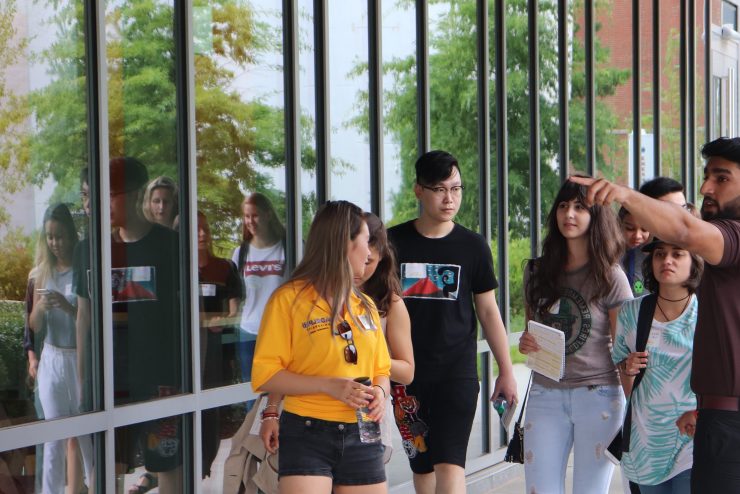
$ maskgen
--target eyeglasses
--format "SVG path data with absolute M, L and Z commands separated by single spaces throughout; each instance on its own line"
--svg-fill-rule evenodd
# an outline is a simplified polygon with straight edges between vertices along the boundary
M 431 187 L 422 184 L 418 184 L 423 188 L 431 191 L 435 195 L 441 198 L 445 197 L 448 193 L 454 197 L 459 197 L 464 189 L 464 185 L 459 185 L 448 188 L 440 186 Z
M 344 357 L 346 362 L 352 364 L 357 364 L 358 360 L 358 355 L 356 347 L 354 343 L 352 329 L 350 325 L 347 321 L 342 321 L 337 327 L 334 333 L 344 339 L 347 344 L 344 350 Z

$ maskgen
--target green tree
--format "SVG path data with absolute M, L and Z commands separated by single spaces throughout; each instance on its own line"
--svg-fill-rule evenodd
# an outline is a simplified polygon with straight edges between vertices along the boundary
M 478 155 L 476 97 L 475 2 L 468 0 L 431 0 L 430 4 L 444 4 L 447 12 L 429 33 L 429 59 L 432 147 L 450 150 L 459 160 L 466 188 L 458 221 L 467 227 L 476 228 L 478 220 Z M 527 0 L 511 0 L 506 2 L 507 41 L 509 186 L 510 233 L 514 238 L 528 235 L 529 219 L 529 109 Z M 410 56 L 384 64 L 384 71 L 396 81 L 385 93 L 386 127 L 398 145 L 401 163 L 402 183 L 394 199 L 393 220 L 415 217 L 418 208 L 412 189 L 414 178 L 413 165 L 417 157 L 416 140 L 416 77 L 414 56 Z M 558 154 L 557 50 L 556 1 L 540 1 L 540 86 L 542 198 L 553 197 L 559 185 L 558 173 L 552 166 Z M 570 106 L 570 141 L 571 162 L 578 168 L 585 168 L 584 49 L 577 36 L 573 36 L 572 79 Z M 616 118 L 605 104 L 598 102 L 596 111 L 598 153 L 597 168 L 609 174 L 604 157 L 616 143 L 609 130 L 616 127 Z M 630 76 L 628 71 L 605 68 L 597 72 L 596 89 L 598 98 L 610 95 Z M 495 117 L 495 64 L 491 62 L 490 85 L 491 115 Z M 595 54 L 597 63 L 609 60 L 609 51 L 597 44 Z M 492 153 L 496 145 L 495 120 L 492 126 Z M 368 120 L 363 116 L 355 119 L 355 125 L 361 126 Z M 494 23 L 490 22 L 489 38 L 494 39 Z M 495 60 L 495 49 L 491 42 L 489 58 Z M 545 215 L 551 205 L 543 200 L 542 208 Z M 489 11 L 494 12 L 493 2 L 489 2 Z M 600 9 L 609 6 L 600 2 Z M 495 192 L 495 180 L 491 186 Z

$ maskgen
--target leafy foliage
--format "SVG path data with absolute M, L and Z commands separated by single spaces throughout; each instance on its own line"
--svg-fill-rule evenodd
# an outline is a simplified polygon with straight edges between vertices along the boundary
M 24 235 L 21 229 L 14 229 L 7 232 L 0 240 L 0 300 L 24 300 L 25 291 L 27 284 L 28 275 L 33 265 L 32 249 L 32 238 Z
M 429 31 L 429 53 L 431 136 L 432 148 L 448 150 L 458 158 L 466 188 L 457 222 L 474 229 L 478 227 L 478 167 L 476 59 L 475 2 L 471 0 L 430 0 L 430 6 L 442 5 L 446 11 Z M 514 237 L 527 236 L 529 226 L 529 106 L 527 1 L 523 0 L 507 0 L 507 65 L 508 153 L 510 234 Z M 393 197 L 393 223 L 416 216 L 418 206 L 412 191 L 415 161 L 417 157 L 416 92 L 415 59 L 412 55 L 383 65 L 384 71 L 395 81 L 385 92 L 386 126 L 399 148 L 402 178 L 399 192 Z M 556 1 L 541 1 L 540 6 L 540 82 L 542 215 L 551 207 L 546 198 L 553 197 L 560 183 L 555 167 L 559 143 L 557 93 L 557 40 Z M 585 168 L 585 132 L 584 49 L 577 36 L 572 36 L 570 120 L 570 156 L 575 168 Z M 609 174 L 605 156 L 612 154 L 616 141 L 610 130 L 617 127 L 616 115 L 600 100 L 597 104 L 596 123 L 598 148 L 597 168 Z M 630 76 L 628 71 L 604 68 L 596 72 L 597 96 L 601 98 L 612 94 Z M 492 62 L 489 75 L 492 124 L 491 146 L 495 149 L 495 74 Z M 609 51 L 596 43 L 596 63 L 609 60 Z M 368 119 L 362 114 L 353 120 L 355 126 L 363 129 Z M 494 23 L 490 22 L 489 38 L 494 39 Z M 495 60 L 495 49 L 491 42 L 489 58 Z M 491 189 L 495 194 L 495 177 L 492 177 Z M 489 1 L 489 11 L 494 12 L 493 2 Z M 600 2 L 603 9 L 607 4 Z

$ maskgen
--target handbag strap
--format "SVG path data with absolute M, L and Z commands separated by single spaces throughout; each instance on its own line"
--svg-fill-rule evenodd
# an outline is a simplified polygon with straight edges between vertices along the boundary
M 646 296 L 641 300 L 636 331 L 636 352 L 641 352 L 645 351 L 651 328 L 654 313 L 657 303 L 657 294 L 651 294 Z M 623 452 L 628 452 L 629 448 L 631 431 L 632 407 L 632 396 L 639 385 L 645 373 L 646 368 L 642 368 L 634 380 L 628 401 L 622 431 L 623 440 L 622 445 Z
M 516 422 L 516 426 L 520 426 L 525 410 L 528 396 L 531 386 L 533 371 L 532 373 L 531 371 L 529 380 L 522 405 L 519 416 Z

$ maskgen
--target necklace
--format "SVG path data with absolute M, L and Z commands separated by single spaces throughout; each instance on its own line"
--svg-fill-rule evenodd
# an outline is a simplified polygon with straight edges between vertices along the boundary
M 680 301 L 686 299 L 688 299 L 687 300 L 683 308 L 676 318 L 680 316 L 686 309 L 690 300 L 690 294 L 685 297 L 686 298 L 679 299 L 676 301 Z M 674 320 L 668 318 L 660 305 L 659 301 L 657 302 L 656 303 L 657 307 L 662 315 L 666 321 L 667 322 Z M 662 299 L 663 297 L 658 296 Z M 666 299 L 664 300 L 668 300 L 670 299 Z
M 669 299 L 658 294 L 658 297 L 669 302 L 679 302 L 685 300 L 690 297 L 690 293 L 684 297 L 677 299 Z

